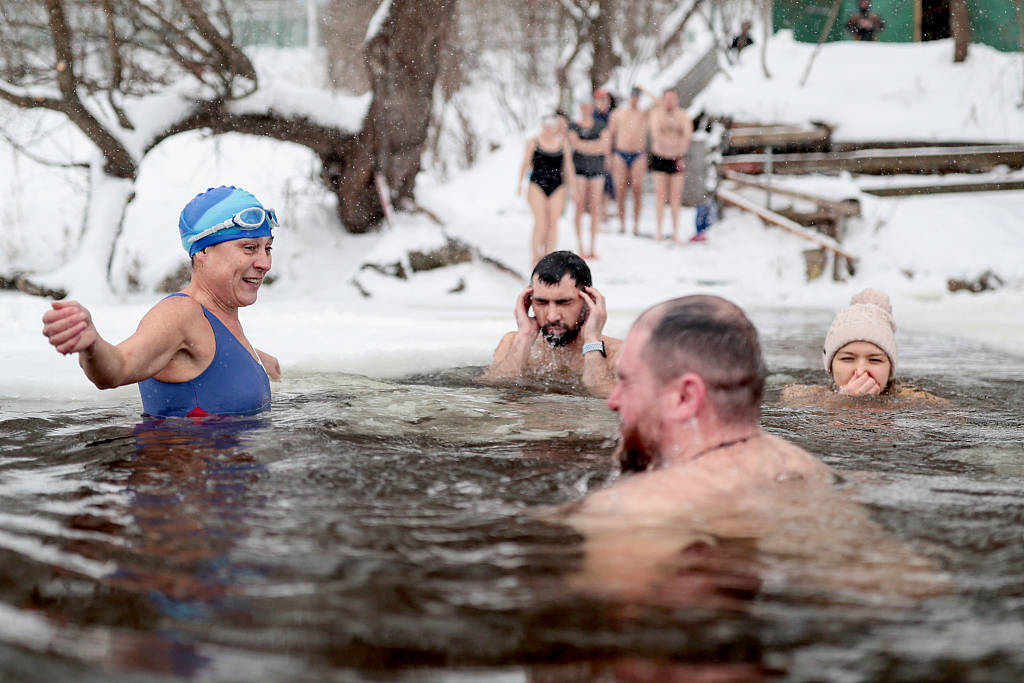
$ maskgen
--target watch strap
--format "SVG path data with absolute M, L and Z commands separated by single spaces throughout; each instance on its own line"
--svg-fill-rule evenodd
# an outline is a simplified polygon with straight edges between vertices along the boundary
M 582 348 L 582 353 L 585 354 L 592 351 L 599 351 L 603 357 L 607 357 L 604 341 L 597 341 L 593 342 L 585 343 Z

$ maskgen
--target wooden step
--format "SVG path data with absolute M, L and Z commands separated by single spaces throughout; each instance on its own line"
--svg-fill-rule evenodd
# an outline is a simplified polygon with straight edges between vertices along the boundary
M 772 173 L 779 174 L 837 173 L 843 171 L 857 174 L 893 175 L 900 174 L 966 173 L 990 171 L 999 165 L 1015 169 L 1024 168 L 1024 145 L 983 145 L 955 147 L 920 147 L 908 149 L 877 149 L 842 152 L 771 155 Z M 720 164 L 724 169 L 750 174 L 760 174 L 765 172 L 768 156 L 764 154 L 724 156 Z

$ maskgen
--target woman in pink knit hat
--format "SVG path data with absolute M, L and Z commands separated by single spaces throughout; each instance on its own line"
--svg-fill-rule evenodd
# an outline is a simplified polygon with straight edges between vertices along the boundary
M 858 397 L 867 396 L 895 396 L 921 399 L 935 403 L 946 403 L 942 399 L 922 390 L 902 385 L 894 381 L 898 357 L 895 322 L 889 297 L 881 291 L 869 288 L 862 291 L 852 298 L 849 306 L 839 311 L 828 330 L 823 347 L 823 365 L 831 380 L 831 391 L 842 396 Z M 782 402 L 803 402 L 820 398 L 826 391 L 825 387 L 793 385 L 783 388 Z
M 842 309 L 835 318 L 826 336 L 823 352 L 824 366 L 832 380 L 834 390 L 841 394 L 852 396 L 879 395 L 888 393 L 891 389 L 897 361 L 896 324 L 893 318 L 891 304 L 887 295 L 875 289 L 866 289 L 853 297 L 849 307 Z

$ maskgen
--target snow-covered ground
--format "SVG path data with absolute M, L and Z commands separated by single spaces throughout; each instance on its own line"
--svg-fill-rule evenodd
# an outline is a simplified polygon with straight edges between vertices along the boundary
M 90 308 L 99 330 L 114 342 L 130 334 L 144 312 L 161 296 L 155 287 L 186 260 L 176 234 L 177 211 L 196 193 L 217 184 L 236 184 L 252 191 L 284 218 L 275 242 L 274 283 L 265 287 L 258 304 L 242 312 L 246 332 L 256 345 L 280 356 L 287 377 L 340 370 L 384 377 L 487 362 L 500 335 L 512 327 L 511 305 L 525 281 L 482 261 L 396 279 L 359 267 L 401 260 L 410 248 L 439 246 L 447 233 L 525 275 L 529 267 L 530 211 L 514 188 L 527 131 L 512 136 L 470 169 L 441 181 L 425 172 L 418 185 L 418 202 L 445 222 L 442 229 L 423 214 L 399 215 L 394 226 L 372 235 L 348 235 L 337 224 L 332 197 L 319 186 L 317 159 L 302 147 L 236 135 L 213 137 L 194 132 L 167 140 L 146 157 L 112 262 L 114 295 L 88 282 L 67 283 Z M 802 251 L 810 245 L 739 210 L 727 210 L 704 244 L 673 246 L 618 233 L 613 219 L 599 237 L 593 276 L 609 303 L 608 334 L 623 336 L 638 312 L 665 298 L 699 292 L 722 294 L 755 312 L 772 308 L 837 309 L 864 286 L 880 287 L 892 296 L 896 317 L 903 329 L 969 337 L 1018 353 L 1024 322 L 1024 192 L 886 199 L 860 194 L 856 178 L 813 178 L 789 181 L 807 189 L 860 198 L 865 215 L 849 223 L 844 245 L 860 259 L 856 275 L 843 284 L 826 278 L 806 283 Z M 762 121 L 830 120 L 841 139 L 980 139 L 1024 141 L 1024 114 L 1020 109 L 1020 55 L 1003 55 L 974 45 L 967 65 L 951 64 L 951 45 L 825 45 L 805 89 L 797 85 L 810 49 L 782 34 L 768 46 L 773 79 L 765 82 L 754 52 L 744 53 L 742 65 L 714 82 L 701 101 Z M 50 270 L 69 258 L 76 248 L 89 185 L 85 172 L 46 167 L 0 145 L 0 176 L 7 192 L 1 208 L 0 272 Z M 46 300 L 0 291 L 5 334 L 0 339 L 0 410 L 7 413 L 66 400 L 93 403 L 139 401 L 134 387 L 99 393 L 83 377 L 74 358 L 58 357 L 39 334 Z M 990 269 L 1006 286 L 985 294 L 949 293 L 948 278 L 975 278 Z M 73 153 L 76 143 L 67 132 L 44 134 L 55 120 L 44 116 L 30 122 L 42 131 L 40 154 Z M 559 248 L 576 249 L 570 210 L 560 223 Z M 653 233 L 652 196 L 647 194 L 642 229 Z M 682 237 L 693 234 L 693 209 L 683 209 Z M 0 116 L 9 122 L 24 114 L 2 109 Z

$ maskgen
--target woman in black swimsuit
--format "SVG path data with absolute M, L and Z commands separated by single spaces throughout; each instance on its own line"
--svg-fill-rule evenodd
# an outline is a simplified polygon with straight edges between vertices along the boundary
M 540 134 L 528 141 L 517 184 L 517 192 L 520 194 L 527 167 L 532 168 L 527 191 L 527 198 L 534 216 L 534 227 L 531 242 L 532 267 L 540 258 L 556 249 L 558 221 L 564 208 L 567 195 L 566 186 L 572 187 L 575 172 L 562 121 L 559 117 L 552 115 L 544 119 Z
M 605 157 L 610 151 L 610 135 L 606 126 L 596 121 L 593 115 L 593 103 L 585 100 L 580 106 L 580 119 L 571 124 L 569 136 L 573 152 L 573 162 L 576 168 L 577 180 L 574 198 L 576 205 L 575 227 L 579 244 L 579 255 L 584 258 L 596 258 L 596 238 L 600 228 L 602 217 L 602 199 L 604 188 L 604 179 Z M 591 218 L 591 238 L 589 251 L 584 248 L 582 221 L 584 213 L 589 213 Z

